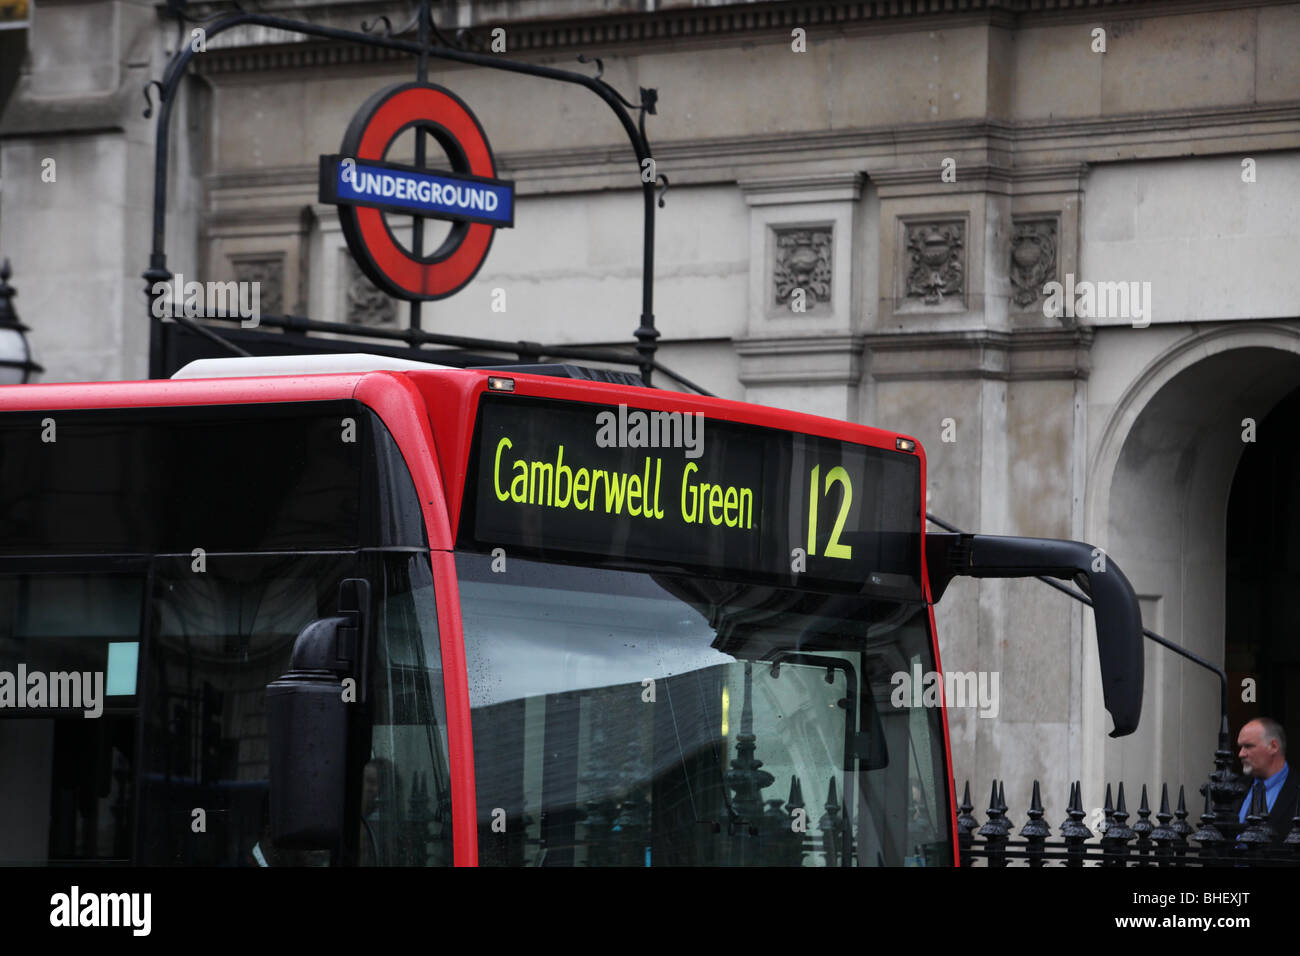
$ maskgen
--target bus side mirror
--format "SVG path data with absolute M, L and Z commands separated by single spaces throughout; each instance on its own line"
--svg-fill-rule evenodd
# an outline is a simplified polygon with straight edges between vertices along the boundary
M 347 775 L 348 706 L 363 698 L 365 685 L 360 678 L 367 653 L 365 610 L 368 606 L 369 584 L 361 579 L 349 579 L 341 586 L 341 615 L 314 620 L 301 631 L 294 643 L 289 671 L 267 686 L 270 781 L 271 836 L 277 846 L 292 849 L 335 849 L 342 835 Z
M 1140 606 L 1131 585 L 1117 564 L 1097 548 L 1082 542 L 1047 539 L 928 532 L 925 541 L 931 598 L 937 603 L 953 576 L 962 575 L 980 578 L 1047 576 L 1076 581 L 1093 602 L 1104 700 L 1114 724 L 1112 738 L 1132 734 L 1138 726 L 1142 704 L 1144 668 Z

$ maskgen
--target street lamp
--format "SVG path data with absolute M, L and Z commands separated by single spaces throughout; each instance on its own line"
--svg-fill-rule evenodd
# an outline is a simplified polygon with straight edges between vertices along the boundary
M 11 301 L 17 292 L 8 282 L 11 272 L 9 260 L 5 259 L 0 265 L 0 384 L 4 385 L 29 383 L 37 373 L 43 372 L 43 367 L 33 361 L 25 333 L 29 330 L 19 319 Z

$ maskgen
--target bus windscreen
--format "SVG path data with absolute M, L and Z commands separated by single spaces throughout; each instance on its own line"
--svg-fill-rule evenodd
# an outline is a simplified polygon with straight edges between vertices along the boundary
M 480 549 L 503 547 L 542 557 L 633 565 L 669 566 L 710 576 L 920 599 L 921 465 L 914 455 L 805 434 L 747 425 L 690 413 L 488 395 L 481 402 L 461 524 L 462 544 Z

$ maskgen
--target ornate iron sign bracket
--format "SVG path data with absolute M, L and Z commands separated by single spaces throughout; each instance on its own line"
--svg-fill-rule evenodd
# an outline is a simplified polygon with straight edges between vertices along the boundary
M 433 21 L 431 0 L 421 0 L 413 22 L 398 33 L 416 29 L 414 41 L 393 36 L 387 16 L 363 26 L 363 33 L 241 10 L 207 21 L 189 21 L 201 25 L 205 41 L 236 27 L 261 26 L 314 37 L 400 51 L 417 58 L 417 80 L 426 83 L 429 58 L 453 61 L 577 85 L 592 91 L 614 112 L 632 145 L 643 195 L 643 267 L 640 324 L 634 332 L 638 364 L 644 383 L 650 385 L 653 369 L 665 370 L 655 360 L 657 332 L 653 310 L 654 230 L 656 204 L 663 206 L 662 193 L 656 198 L 656 187 L 667 188 L 668 178 L 657 175 L 645 130 L 645 114 L 656 112 L 657 91 L 641 87 L 639 104 L 630 103 L 602 78 L 603 66 L 598 58 L 596 76 L 508 59 L 496 54 L 477 52 L 451 46 Z M 170 123 L 174 99 L 189 65 L 203 45 L 191 43 L 185 31 L 185 0 L 169 0 L 168 9 L 180 22 L 180 45 L 168 64 L 162 80 L 151 80 L 145 87 L 147 119 L 155 109 L 149 91 L 156 86 L 159 98 L 156 130 L 152 238 L 149 265 L 144 274 L 152 326 L 150 373 L 155 378 L 162 374 L 160 355 L 155 286 L 170 283 L 173 276 L 166 263 L 166 209 Z M 470 340 L 423 331 L 420 327 L 420 302 L 411 302 L 411 328 L 402 335 L 411 343 L 460 344 Z M 316 326 L 311 320 L 285 318 L 279 325 L 301 327 Z M 417 166 L 423 166 L 424 136 L 416 136 Z M 178 319 L 204 336 L 220 338 L 215 331 Z M 415 228 L 414 255 L 422 255 L 422 228 Z M 222 344 L 237 354 L 248 354 L 222 339 Z M 640 113 L 635 123 L 628 110 Z M 383 33 L 371 32 L 382 22 Z M 473 36 L 462 29 L 459 37 Z

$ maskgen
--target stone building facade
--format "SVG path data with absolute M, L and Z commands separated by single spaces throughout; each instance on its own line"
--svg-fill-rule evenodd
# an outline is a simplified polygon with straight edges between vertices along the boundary
M 1287 400 L 1300 385 L 1300 4 L 1262 0 L 1103 0 L 1085 7 L 1067 0 L 811 0 L 723 4 L 698 0 L 486 0 L 441 4 L 436 14 L 449 36 L 466 27 L 483 43 L 501 26 L 508 56 L 579 70 L 578 54 L 602 57 L 604 78 L 629 97 L 640 86 L 658 89 L 658 112 L 646 122 L 660 170 L 671 182 L 658 218 L 656 302 L 662 361 L 720 395 L 909 431 L 927 448 L 929 510 L 966 530 L 1090 540 L 1120 563 L 1142 598 L 1145 624 L 1230 671 L 1234 718 L 1264 706 L 1300 732 L 1300 643 L 1285 595 L 1300 571 L 1284 487 L 1295 478 Z M 0 128 L 0 255 L 11 257 L 22 312 L 48 381 L 143 377 L 148 333 L 140 274 L 146 264 L 154 130 L 141 91 L 187 34 L 153 2 L 32 2 L 27 27 L 1 35 L 0 94 L 9 94 Z M 183 90 L 172 136 L 169 267 L 188 276 L 261 280 L 264 309 L 395 328 L 407 313 L 366 281 L 348 258 L 334 210 L 317 202 L 317 155 L 334 152 L 352 114 L 375 89 L 414 77 L 408 58 L 251 28 L 214 38 Z M 433 63 L 429 79 L 456 91 L 481 118 L 504 176 L 518 183 L 516 228 L 499 233 L 485 266 L 463 293 L 425 308 L 425 327 L 451 333 L 563 343 L 627 344 L 638 322 L 641 242 L 640 172 L 616 120 L 588 91 L 478 68 Z M 956 581 L 936 611 L 946 669 L 999 671 L 1001 698 L 997 717 L 950 713 L 956 781 L 1004 778 L 1012 806 L 1022 806 L 1036 777 L 1057 817 L 1071 779 L 1083 778 L 1085 801 L 1098 805 L 1103 780 L 1199 782 L 1210 768 L 1218 720 L 1215 677 L 1150 645 L 1142 726 L 1133 737 L 1109 740 L 1089 615 L 1035 581 Z M 383 13 L 402 24 L 411 4 L 321 0 L 269 0 L 259 8 L 353 30 Z M 1237 526 L 1229 518 L 1264 500 L 1237 480 L 1251 455 L 1278 505 Z M 1097 293 L 1054 309 L 1049 282 Z M 1236 702 L 1246 679 L 1257 681 L 1257 702 Z M 191 4 L 197 17 L 220 11 L 220 4 Z M 41 180 L 45 159 L 55 160 L 57 180 Z

